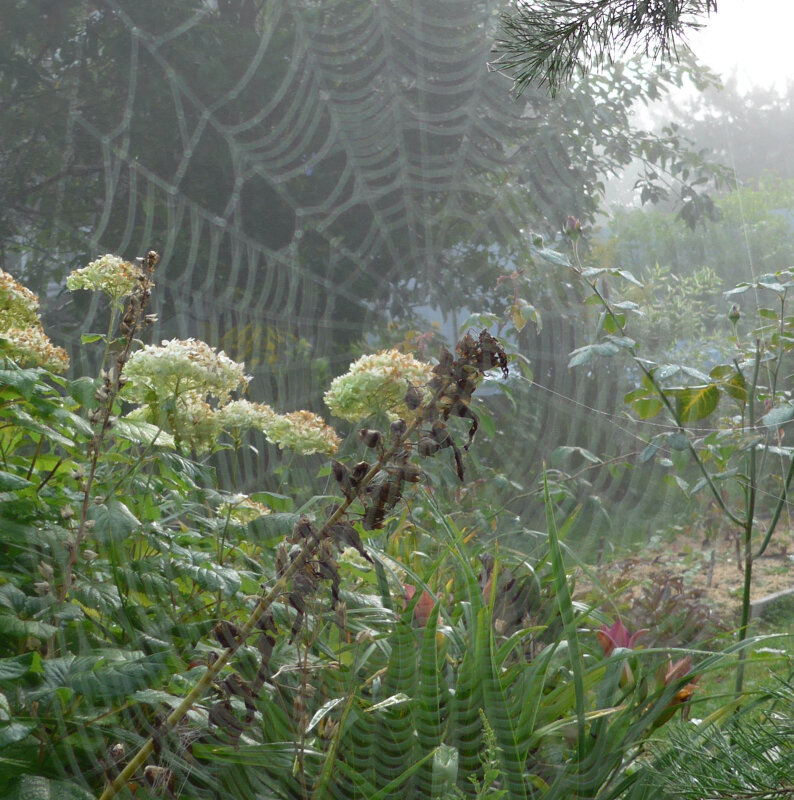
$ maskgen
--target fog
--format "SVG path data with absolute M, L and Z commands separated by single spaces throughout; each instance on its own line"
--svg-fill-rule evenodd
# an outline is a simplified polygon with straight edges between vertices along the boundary
M 794 282 L 794 106 L 789 59 L 790 4 L 725 2 L 670 63 L 637 56 L 575 78 L 554 98 L 541 86 L 516 93 L 494 50 L 506 2 L 469 0 L 176 0 L 164 3 L 109 0 L 99 3 L 13 3 L 0 39 L 8 56 L 0 65 L 0 268 L 40 295 L 43 328 L 71 357 L 68 379 L 94 374 L 118 343 L 91 350 L 116 314 L 97 294 L 66 289 L 66 275 L 108 252 L 132 261 L 153 249 L 160 255 L 146 309 L 158 319 L 134 334 L 147 344 L 196 337 L 246 365 L 247 396 L 281 414 L 303 408 L 321 416 L 339 436 L 338 463 L 317 452 L 296 458 L 264 429 L 241 440 L 178 455 L 197 459 L 223 492 L 255 495 L 277 516 L 322 513 L 335 492 L 360 505 L 363 522 L 375 502 L 346 477 L 368 436 L 383 449 L 393 408 L 365 420 L 335 415 L 322 398 L 333 380 L 364 354 L 396 347 L 436 366 L 467 332 L 482 346 L 486 329 L 500 344 L 465 368 L 483 378 L 474 399 L 450 396 L 440 412 L 456 446 L 427 418 L 417 423 L 430 459 L 379 512 L 392 514 L 364 542 L 389 558 L 400 587 L 433 581 L 419 533 L 435 501 L 485 563 L 502 550 L 518 563 L 545 569 L 549 518 L 560 527 L 566 566 L 582 587 L 575 600 L 610 617 L 609 604 L 660 634 L 647 646 L 691 646 L 708 624 L 737 628 L 748 548 L 759 556 L 753 600 L 789 586 L 793 326 L 789 295 Z M 206 608 L 260 591 L 250 575 L 227 592 L 223 538 Z M 165 530 L 201 511 L 198 503 L 151 517 Z M 277 522 L 259 523 L 258 535 L 273 559 Z M 360 594 L 383 592 L 386 572 L 355 587 Z M 291 594 L 285 631 L 304 613 Z M 61 499 L 76 507 L 80 475 Z M 161 419 L 137 417 L 179 440 Z M 147 551 L 143 544 L 123 557 L 136 565 Z M 605 605 L 588 594 L 596 586 L 611 598 Z M 645 588 L 620 595 L 628 579 Z M 169 461 L 174 477 L 194 473 Z M 524 626 L 547 623 L 519 614 Z M 107 541 L 123 545 L 113 525 Z M 223 756 L 239 767 L 234 747 Z M 142 582 L 129 596 L 146 596 Z

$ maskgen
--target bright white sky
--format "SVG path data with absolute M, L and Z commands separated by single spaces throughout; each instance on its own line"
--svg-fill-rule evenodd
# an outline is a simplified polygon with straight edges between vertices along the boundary
M 698 58 L 727 79 L 733 71 L 737 73 L 740 91 L 747 89 L 750 85 L 771 86 L 781 90 L 794 79 L 794 43 L 792 36 L 794 29 L 794 0 L 717 0 L 718 11 L 707 19 L 704 28 L 687 36 L 688 43 Z

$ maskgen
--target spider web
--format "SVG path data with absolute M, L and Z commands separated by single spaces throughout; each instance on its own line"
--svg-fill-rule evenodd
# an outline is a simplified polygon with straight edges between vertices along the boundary
M 71 60 L 64 55 L 54 110 L 65 130 L 60 168 L 53 180 L 44 228 L 50 231 L 50 252 L 20 232 L 24 271 L 38 277 L 38 288 L 61 286 L 65 271 L 104 251 L 134 257 L 153 247 L 161 253 L 155 301 L 160 318 L 151 338 L 197 336 L 245 361 L 255 376 L 249 396 L 274 402 L 282 411 L 315 403 L 331 376 L 345 369 L 346 345 L 411 308 L 456 321 L 492 296 L 496 276 L 525 265 L 527 228 L 558 231 L 566 213 L 591 211 L 595 198 L 583 196 L 579 165 L 591 163 L 574 151 L 578 128 L 566 142 L 551 122 L 561 107 L 539 95 L 510 96 L 510 81 L 487 68 L 502 2 L 463 0 L 354 0 L 179 3 L 147 23 L 148 5 L 104 0 L 97 8 L 75 4 Z M 545 333 L 530 356 L 541 387 L 517 421 L 536 436 L 534 452 L 502 452 L 520 474 L 536 470 L 550 442 L 608 448 L 615 421 L 596 426 L 591 410 L 614 407 L 611 386 L 578 379 L 559 361 L 580 343 L 551 295 L 546 296 Z M 71 294 L 47 320 L 75 343 L 80 332 L 102 328 L 101 305 Z M 260 455 L 246 452 L 242 480 L 253 486 L 268 469 L 272 451 L 262 447 Z M 77 208 L 73 199 L 82 184 L 76 165 L 94 171 L 84 186 L 93 199 Z M 88 62 L 99 78 L 79 68 Z M 85 356 L 74 346 L 76 363 Z

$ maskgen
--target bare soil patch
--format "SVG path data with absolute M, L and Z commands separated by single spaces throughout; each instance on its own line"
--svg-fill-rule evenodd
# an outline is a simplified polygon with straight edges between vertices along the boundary
M 660 576 L 671 573 L 682 577 L 686 587 L 698 593 L 706 604 L 720 617 L 728 622 L 737 620 L 740 612 L 743 573 L 739 567 L 740 552 L 733 537 L 722 533 L 710 541 L 701 539 L 689 531 L 682 531 L 671 540 L 650 542 L 641 555 L 634 555 L 603 564 L 596 570 L 605 585 L 629 584 L 626 593 L 632 593 L 631 587 L 658 580 Z M 754 562 L 751 600 L 760 599 L 772 593 L 794 587 L 794 532 L 780 530 L 762 557 Z

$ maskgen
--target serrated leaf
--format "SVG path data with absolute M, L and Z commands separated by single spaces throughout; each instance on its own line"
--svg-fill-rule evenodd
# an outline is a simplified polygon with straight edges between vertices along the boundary
M 614 343 L 619 347 L 630 350 L 636 346 L 636 341 L 629 337 L 623 336 L 611 335 L 607 337 L 609 341 Z
M 140 529 L 141 523 L 125 504 L 112 498 L 105 503 L 94 505 L 90 507 L 88 516 L 95 521 L 93 533 L 99 540 L 103 541 L 109 538 L 116 540 L 121 540 L 134 531 Z
M 134 443 L 152 446 L 175 448 L 175 442 L 173 436 L 152 423 L 140 420 L 133 420 L 126 418 L 118 418 L 113 427 L 113 433 L 118 436 Z
M 14 743 L 21 741 L 28 736 L 31 732 L 39 727 L 39 723 L 35 721 L 25 722 L 20 722 L 10 721 L 6 723 L 0 723 L 0 749 L 5 748 Z
M 236 570 L 210 562 L 205 562 L 201 564 L 182 563 L 174 564 L 178 571 L 190 577 L 199 587 L 212 592 L 221 591 L 224 596 L 231 597 L 237 592 L 241 584 L 241 578 Z
M 0 635 L 20 638 L 33 637 L 41 640 L 45 640 L 56 634 L 59 628 L 40 621 L 23 619 L 10 614 L 0 613 Z
M 21 395 L 27 399 L 31 397 L 40 375 L 39 370 L 7 369 L 0 369 L 0 387 L 7 386 L 16 389 Z
M 638 304 L 632 301 L 625 300 L 613 303 L 612 307 L 619 310 L 627 310 L 639 312 L 640 308 Z
M 18 679 L 30 671 L 32 654 L 28 653 L 23 655 L 9 658 L 0 659 L 0 681 L 9 681 Z

